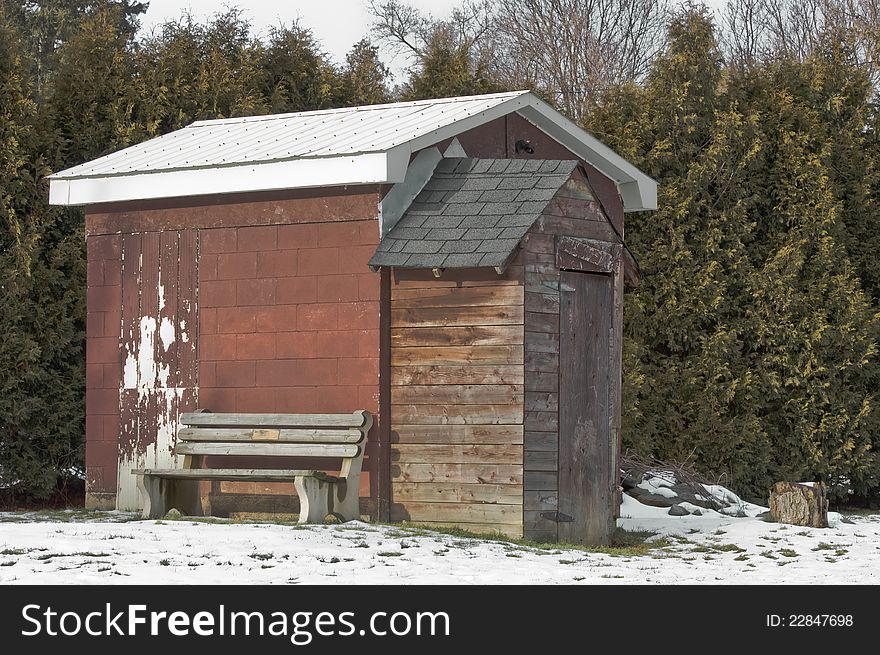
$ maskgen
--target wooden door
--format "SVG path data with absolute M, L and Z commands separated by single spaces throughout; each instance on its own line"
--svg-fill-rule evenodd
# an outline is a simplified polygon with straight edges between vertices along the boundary
M 615 483 L 613 468 L 616 445 L 612 440 L 611 386 L 613 295 L 613 278 L 611 274 L 588 273 L 562 270 L 560 281 L 560 331 L 558 535 L 561 542 L 596 545 L 607 543 L 614 526 L 613 502 Z

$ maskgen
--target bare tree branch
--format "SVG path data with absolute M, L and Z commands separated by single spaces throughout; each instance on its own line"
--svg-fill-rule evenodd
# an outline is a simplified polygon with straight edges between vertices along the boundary
M 493 0 L 495 20 L 493 34 L 493 72 L 506 86 L 534 88 L 553 99 L 560 109 L 576 120 L 580 120 L 607 86 L 642 78 L 648 70 L 650 63 L 665 43 L 665 30 L 669 9 L 669 0 Z

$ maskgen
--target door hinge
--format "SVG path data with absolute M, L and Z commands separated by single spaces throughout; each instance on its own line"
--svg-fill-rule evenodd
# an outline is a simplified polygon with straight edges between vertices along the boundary
M 547 512 L 541 512 L 541 517 L 558 523 L 565 522 L 572 522 L 574 521 L 573 517 L 557 511 L 549 511 Z

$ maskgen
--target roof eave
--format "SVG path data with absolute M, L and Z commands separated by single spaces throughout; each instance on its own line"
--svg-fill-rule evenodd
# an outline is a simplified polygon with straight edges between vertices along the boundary
M 657 210 L 657 182 L 617 153 L 534 95 L 529 94 L 533 101 L 519 112 L 524 118 L 589 163 L 602 173 L 616 182 L 624 205 L 625 212 Z
M 50 178 L 49 204 L 78 206 L 103 203 L 191 196 L 334 186 L 382 184 L 404 178 L 407 162 L 397 155 L 387 152 L 343 156 L 289 160 L 278 162 L 192 169 L 113 176 L 65 178 L 57 175 Z

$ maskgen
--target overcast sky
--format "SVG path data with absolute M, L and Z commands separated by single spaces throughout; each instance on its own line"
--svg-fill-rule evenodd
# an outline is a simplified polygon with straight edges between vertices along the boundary
M 142 28 L 148 29 L 166 20 L 179 17 L 184 10 L 189 9 L 195 18 L 202 20 L 228 6 L 237 6 L 243 9 L 257 32 L 264 32 L 268 26 L 290 23 L 298 18 L 303 26 L 310 28 L 332 58 L 341 63 L 351 46 L 363 37 L 368 30 L 371 18 L 367 10 L 367 0 L 167 0 L 149 0 L 149 9 L 141 19 Z M 445 16 L 462 0 L 408 0 L 409 4 L 428 11 L 439 18 Z M 407 62 L 400 56 L 392 60 L 392 54 L 383 51 L 383 59 L 395 75 L 395 82 L 401 82 L 400 75 Z M 707 0 L 707 4 L 718 7 L 725 0 Z

